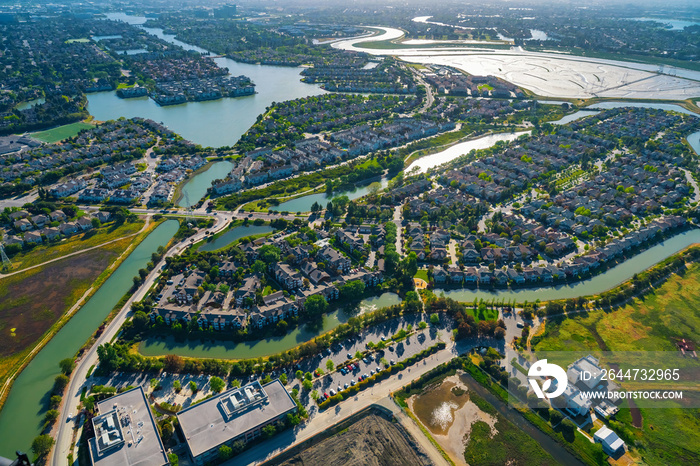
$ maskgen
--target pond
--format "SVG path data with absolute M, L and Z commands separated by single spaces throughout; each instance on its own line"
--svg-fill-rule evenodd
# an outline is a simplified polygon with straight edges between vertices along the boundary
M 231 243 L 241 238 L 245 237 L 274 231 L 274 229 L 267 225 L 250 225 L 246 226 L 240 226 L 230 229 L 213 240 L 205 243 L 199 247 L 199 250 L 207 252 L 221 249 L 227 246 Z
M 197 341 L 179 342 L 171 337 L 163 339 L 150 338 L 142 342 L 139 347 L 139 352 L 146 356 L 161 356 L 169 354 L 176 354 L 187 357 L 230 359 L 240 359 L 264 357 L 283 352 L 310 340 L 319 335 L 332 330 L 352 317 L 361 313 L 366 312 L 400 303 L 401 299 L 394 293 L 383 293 L 383 295 L 362 300 L 358 306 L 350 312 L 341 309 L 325 315 L 321 327 L 309 328 L 305 325 L 298 327 L 284 336 L 255 341 L 238 343 L 227 341 Z
M 468 141 L 456 144 L 440 152 L 424 156 L 414 161 L 404 172 L 408 173 L 417 168 L 419 173 L 424 173 L 430 169 L 451 161 L 474 150 L 483 149 L 491 147 L 499 141 L 512 141 L 525 134 L 529 134 L 529 130 L 520 132 L 508 133 L 499 133 L 481 137 Z
M 517 303 L 527 301 L 533 302 L 538 299 L 542 301 L 574 298 L 602 293 L 632 278 L 634 274 L 645 270 L 661 261 L 693 244 L 700 242 L 700 229 L 693 229 L 679 234 L 658 244 L 615 266 L 600 274 L 579 282 L 555 286 L 497 290 L 487 289 L 453 289 L 444 291 L 444 296 L 463 302 L 472 302 L 476 299 L 482 299 L 489 300 L 493 298 L 507 300 L 515 299 Z M 435 291 L 439 295 L 442 291 Z
M 357 187 L 353 190 L 347 191 L 335 191 L 329 195 L 325 192 L 303 196 L 281 203 L 277 206 L 270 206 L 267 210 L 279 212 L 309 212 L 313 203 L 318 202 L 324 209 L 328 202 L 336 197 L 343 196 L 348 196 L 349 200 L 357 199 L 370 193 L 371 183 Z M 388 181 L 385 177 L 380 180 L 381 187 L 384 188 L 388 185 Z

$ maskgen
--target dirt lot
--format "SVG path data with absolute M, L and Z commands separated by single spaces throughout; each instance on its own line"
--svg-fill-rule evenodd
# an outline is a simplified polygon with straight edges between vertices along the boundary
M 403 465 L 418 466 L 431 464 L 426 455 L 415 448 L 414 440 L 399 426 L 375 414 L 370 414 L 339 433 L 307 449 L 281 464 L 285 466 L 316 466 L 320 465 L 369 466 L 396 466 Z
M 116 257 L 118 253 L 115 247 L 98 249 L 49 264 L 45 267 L 32 270 L 0 280 L 0 358 L 22 351 L 33 343 L 57 321 L 65 311 L 70 308 Z

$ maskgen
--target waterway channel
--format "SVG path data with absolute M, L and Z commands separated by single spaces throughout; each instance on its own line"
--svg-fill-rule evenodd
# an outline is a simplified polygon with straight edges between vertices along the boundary
M 181 189 L 180 199 L 176 200 L 176 204 L 182 207 L 188 208 L 198 203 L 206 194 L 208 189 L 214 180 L 226 178 L 233 168 L 235 163 L 229 161 L 219 161 L 213 163 L 207 168 L 193 176 L 185 182 Z
M 506 133 L 500 133 L 488 135 L 464 142 L 456 144 L 440 152 L 424 156 L 416 160 L 406 169 L 406 174 L 415 169 L 420 173 L 424 173 L 430 169 L 451 161 L 463 155 L 467 154 L 472 150 L 476 150 L 488 148 L 500 141 L 512 141 L 525 134 L 529 134 L 529 130 L 520 132 Z
M 224 248 L 236 240 L 242 238 L 263 233 L 268 233 L 273 231 L 273 228 L 267 225 L 250 225 L 234 227 L 228 230 L 216 238 L 210 241 L 205 243 L 199 247 L 199 251 L 209 252 Z
M 59 361 L 73 356 L 99 326 L 133 284 L 132 280 L 151 258 L 151 254 L 160 246 L 165 246 L 178 229 L 178 221 L 168 220 L 156 228 L 148 237 L 144 239 L 88 301 L 36 356 L 21 373 L 15 382 L 0 414 L 0 456 L 14 457 L 15 450 L 29 451 L 33 439 L 40 433 L 46 403 L 55 378 L 59 373 Z
M 305 325 L 295 329 L 284 336 L 271 338 L 255 341 L 237 343 L 229 341 L 194 341 L 178 342 L 173 337 L 163 338 L 148 338 L 139 345 L 139 352 L 146 356 L 163 356 L 169 354 L 176 354 L 187 357 L 230 359 L 240 359 L 264 357 L 286 351 L 319 335 L 329 331 L 346 322 L 349 318 L 360 314 L 400 303 L 401 299 L 397 294 L 388 292 L 381 295 L 364 299 L 357 307 L 349 310 L 341 309 L 325 315 L 321 327 L 309 328 Z
M 608 290 L 632 278 L 634 274 L 645 270 L 672 255 L 695 243 L 700 243 L 700 228 L 686 231 L 666 240 L 615 266 L 600 274 L 585 280 L 570 284 L 563 284 L 555 286 L 507 289 L 490 289 L 468 288 L 453 289 L 444 291 L 445 296 L 463 302 L 472 302 L 476 299 L 490 300 L 493 298 L 506 301 L 514 299 L 518 302 L 541 300 L 541 301 L 572 298 L 597 294 Z
M 350 200 L 354 200 L 369 194 L 371 183 L 356 187 L 354 190 L 342 191 L 335 191 L 331 194 L 325 193 L 320 193 L 303 196 L 281 203 L 277 206 L 268 207 L 270 211 L 283 212 L 309 212 L 313 203 L 318 202 L 324 209 L 328 202 L 336 197 L 343 196 L 347 196 Z M 381 187 L 384 188 L 388 185 L 388 179 L 383 177 L 380 181 Z

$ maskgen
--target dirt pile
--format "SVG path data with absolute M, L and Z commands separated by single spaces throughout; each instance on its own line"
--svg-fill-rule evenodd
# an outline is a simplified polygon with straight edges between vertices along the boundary
M 316 466 L 320 465 L 367 466 L 418 466 L 431 464 L 427 456 L 419 449 L 410 435 L 405 432 L 403 428 L 377 415 L 371 414 L 348 427 L 347 429 L 307 449 L 281 464 L 285 466 Z

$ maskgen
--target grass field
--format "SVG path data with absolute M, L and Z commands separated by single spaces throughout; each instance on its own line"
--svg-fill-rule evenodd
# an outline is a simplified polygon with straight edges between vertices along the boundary
M 481 410 L 497 417 L 497 421 L 494 427 L 496 432 L 494 435 L 488 424 L 482 421 L 478 421 L 473 424 L 464 453 L 465 460 L 472 465 L 548 465 L 557 464 L 554 460 L 535 440 L 502 416 L 485 400 L 471 391 L 469 397 Z
M 82 234 L 67 238 L 57 243 L 52 243 L 40 245 L 29 251 L 20 253 L 11 258 L 13 265 L 13 271 L 20 270 L 29 267 L 54 259 L 59 258 L 74 252 L 92 247 L 129 235 L 137 233 L 145 224 L 140 220 L 133 223 L 125 223 L 119 226 L 112 224 L 108 224 L 98 229 L 93 229 Z
M 6 377 L 27 354 L 38 340 L 67 310 L 71 308 L 107 268 L 131 243 L 133 239 L 125 239 L 104 247 L 0 280 L 0 382 L 4 381 Z
M 602 345 L 611 351 L 675 351 L 672 338 L 688 338 L 700 343 L 700 265 L 694 264 L 682 276 L 674 275 L 652 293 L 646 295 L 625 306 L 610 312 L 598 310 L 568 319 L 547 322 L 544 336 L 535 347 L 535 351 L 555 351 L 600 350 Z M 700 409 L 677 408 L 639 408 L 642 416 L 642 429 L 634 427 L 629 409 L 623 407 L 611 427 L 629 444 L 637 444 L 639 452 L 647 464 L 700 464 Z
M 31 137 L 47 143 L 55 143 L 76 135 L 80 130 L 92 128 L 94 127 L 94 125 L 82 122 L 78 122 L 56 127 L 51 129 L 30 134 Z

